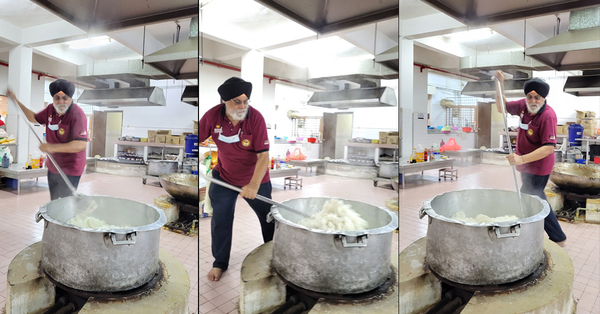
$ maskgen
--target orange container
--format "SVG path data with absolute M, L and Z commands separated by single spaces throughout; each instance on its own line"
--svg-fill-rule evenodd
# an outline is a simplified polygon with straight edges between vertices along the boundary
M 468 127 L 464 127 L 462 128 L 463 132 L 467 132 L 468 133 L 472 131 L 472 128 Z
M 309 138 L 306 140 L 310 143 L 316 143 L 316 138 Z
M 594 158 L 594 163 L 596 164 L 600 164 L 600 157 L 596 156 Z

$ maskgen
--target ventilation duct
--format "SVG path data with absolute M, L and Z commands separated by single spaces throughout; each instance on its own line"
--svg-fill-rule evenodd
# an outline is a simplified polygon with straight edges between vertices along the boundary
M 326 108 L 335 108 L 339 109 L 373 107 L 384 107 L 397 106 L 397 101 L 395 93 L 393 89 L 389 87 L 373 87 L 369 88 L 362 88 L 315 92 L 309 100 L 308 105 L 316 106 Z

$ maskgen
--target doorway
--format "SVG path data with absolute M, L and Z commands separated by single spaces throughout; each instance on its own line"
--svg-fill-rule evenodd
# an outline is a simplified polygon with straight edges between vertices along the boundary
M 122 131 L 123 111 L 94 111 L 92 119 L 92 144 L 91 142 L 92 157 L 98 155 L 102 157 L 114 157 L 114 141 L 118 140 L 122 135 Z
M 352 137 L 353 117 L 353 113 L 349 112 L 344 112 L 340 113 L 323 113 L 323 136 L 321 154 L 320 158 L 329 157 L 333 159 L 340 159 L 344 158 L 344 149 L 345 145 Z

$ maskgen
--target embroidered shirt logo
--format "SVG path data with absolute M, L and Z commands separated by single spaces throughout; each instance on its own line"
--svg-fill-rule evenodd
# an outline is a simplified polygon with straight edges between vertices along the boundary
M 267 140 L 265 140 L 264 143 L 264 145 L 269 145 L 269 141 Z
M 549 138 L 549 140 L 555 140 L 555 136 L 554 135 L 550 135 Z
M 85 131 L 81 131 L 79 135 L 82 136 L 86 136 L 87 134 L 87 132 Z
M 244 139 L 242 142 L 242 144 L 244 147 L 248 147 L 250 145 L 250 141 L 248 139 Z
M 59 134 L 62 135 L 66 134 L 65 133 L 65 130 L 62 128 L 59 129 Z
M 529 134 L 527 135 L 531 135 L 529 136 L 533 135 L 533 130 L 531 129 L 529 129 L 527 133 Z

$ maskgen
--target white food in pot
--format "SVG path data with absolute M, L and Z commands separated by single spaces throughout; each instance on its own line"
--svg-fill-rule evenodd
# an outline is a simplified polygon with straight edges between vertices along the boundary
M 314 229 L 318 229 L 328 231 L 355 231 L 368 229 L 368 222 L 359 215 L 356 211 L 352 210 L 351 206 L 338 199 L 332 199 L 325 202 L 325 203 L 320 211 L 307 218 L 300 220 L 298 224 Z
M 463 211 L 459 211 L 454 214 L 451 218 L 452 219 L 464 222 L 471 223 L 488 223 L 499 222 L 510 221 L 519 219 L 518 217 L 513 215 L 509 215 L 494 217 L 493 218 L 483 214 L 478 214 L 475 218 L 467 217 Z
M 93 217 L 89 216 L 85 217 L 85 216 L 80 214 L 75 216 L 67 221 L 68 224 L 74 225 L 82 228 L 97 229 L 117 229 L 131 227 L 130 225 L 121 226 L 111 225 L 104 221 L 100 219 Z

